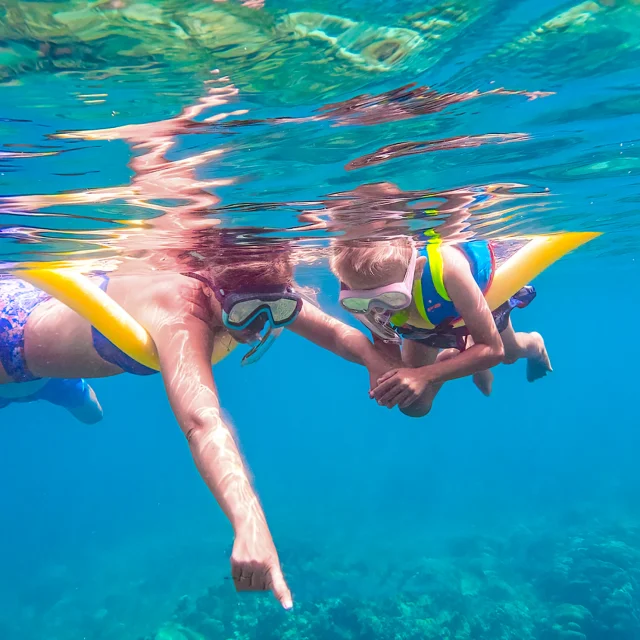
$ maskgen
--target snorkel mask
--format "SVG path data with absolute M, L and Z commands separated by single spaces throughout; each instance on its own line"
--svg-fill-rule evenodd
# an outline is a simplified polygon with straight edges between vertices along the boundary
M 353 314 L 378 337 L 387 342 L 399 343 L 400 339 L 390 324 L 390 320 L 394 313 L 410 307 L 412 300 L 412 290 L 417 258 L 417 250 L 414 245 L 406 273 L 403 281 L 380 287 L 362 290 L 350 290 L 342 282 L 339 300 L 344 309 Z
M 244 288 L 240 291 L 229 293 L 222 289 L 216 289 L 215 294 L 222 307 L 222 318 L 224 326 L 231 330 L 241 331 L 250 327 L 250 325 L 260 319 L 266 322 L 267 328 L 258 341 L 243 358 L 241 364 L 245 365 L 254 363 L 264 355 L 285 327 L 294 321 L 302 308 L 302 297 L 291 288 L 278 285 L 273 287 L 265 286 L 257 288 Z
M 349 312 L 355 314 L 364 314 L 374 310 L 396 312 L 409 307 L 412 301 L 412 290 L 417 258 L 417 250 L 414 245 L 410 260 L 403 282 L 394 283 L 384 286 L 371 289 L 359 290 L 350 290 L 342 282 L 339 300 L 341 305 Z

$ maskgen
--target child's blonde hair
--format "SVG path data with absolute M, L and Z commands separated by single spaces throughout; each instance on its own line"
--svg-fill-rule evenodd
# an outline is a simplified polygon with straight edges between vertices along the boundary
M 361 241 L 352 241 L 334 240 L 332 244 L 332 250 L 329 262 L 332 272 L 342 281 L 349 285 L 353 275 L 357 275 L 359 280 L 367 280 L 376 281 L 388 277 L 391 272 L 405 272 L 410 262 L 413 244 L 409 237 L 399 237 L 385 240 Z

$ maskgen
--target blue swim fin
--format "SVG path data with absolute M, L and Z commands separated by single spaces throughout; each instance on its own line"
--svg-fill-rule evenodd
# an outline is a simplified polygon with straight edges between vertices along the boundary
M 95 424 L 103 418 L 103 410 L 92 387 L 83 379 L 61 379 L 53 378 L 48 380 L 44 387 L 34 394 L 34 400 L 42 399 L 65 408 L 81 422 L 88 424 Z
M 95 424 L 103 418 L 103 411 L 91 386 L 83 379 L 62 379 L 52 378 L 20 383 L 16 383 L 0 386 L 0 409 L 5 407 L 15 402 L 24 403 L 43 400 L 65 408 L 77 419 L 84 424 Z

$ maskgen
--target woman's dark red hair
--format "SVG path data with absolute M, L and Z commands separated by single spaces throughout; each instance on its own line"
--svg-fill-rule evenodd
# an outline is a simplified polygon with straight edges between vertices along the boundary
M 266 238 L 259 233 L 263 230 L 252 228 L 236 228 L 199 231 L 192 250 L 184 254 L 189 268 L 207 275 L 219 288 L 235 290 L 248 286 L 275 285 L 291 285 L 293 280 L 294 262 L 290 243 L 282 239 Z

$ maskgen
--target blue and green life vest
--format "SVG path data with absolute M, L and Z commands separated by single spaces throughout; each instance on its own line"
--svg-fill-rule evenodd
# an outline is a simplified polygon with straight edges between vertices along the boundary
M 444 261 L 441 251 L 442 243 L 436 235 L 419 254 L 426 257 L 426 262 L 420 281 L 414 281 L 413 290 L 413 299 L 419 314 L 429 329 L 453 324 L 461 318 L 448 293 L 444 281 Z M 495 268 L 494 256 L 490 244 L 486 241 L 472 241 L 455 245 L 458 249 L 462 251 L 469 263 L 472 275 L 480 290 L 485 294 L 491 285 Z M 391 319 L 392 324 L 399 327 L 407 323 L 409 316 L 409 310 L 404 310 L 393 315 Z

